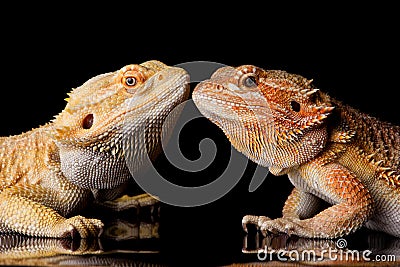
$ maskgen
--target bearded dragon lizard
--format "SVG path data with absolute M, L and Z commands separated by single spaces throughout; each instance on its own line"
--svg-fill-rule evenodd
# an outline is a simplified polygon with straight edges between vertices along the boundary
M 0 138 L 0 231 L 11 231 L 31 236 L 50 237 L 79 237 L 83 238 L 96 237 L 102 232 L 103 224 L 100 220 L 87 218 L 77 214 L 96 199 L 106 200 L 113 199 L 120 195 L 124 186 L 132 176 L 124 157 L 134 157 L 134 168 L 139 168 L 144 156 L 148 154 L 153 159 L 159 150 L 161 132 L 163 120 L 173 108 L 188 97 L 188 74 L 182 68 L 170 67 L 158 61 L 149 61 L 144 63 L 128 65 L 117 71 L 96 76 L 71 92 L 65 109 L 50 122 L 38 128 L 19 135 Z M 143 140 L 133 140 L 132 133 L 143 130 Z
M 247 231 L 247 224 L 254 224 L 265 235 L 271 232 L 281 232 L 309 238 L 337 238 L 351 233 L 363 226 L 400 237 L 400 127 L 380 121 L 334 99 L 315 87 L 311 81 L 299 75 L 276 70 L 265 70 L 249 64 L 235 68 L 225 67 L 217 70 L 210 79 L 199 83 L 193 93 L 193 100 L 203 115 L 221 128 L 234 147 L 253 161 L 263 166 L 267 166 L 272 174 L 277 175 L 287 174 L 294 188 L 284 205 L 281 218 L 271 219 L 265 216 L 246 215 L 242 220 L 243 228 Z M 320 205 L 324 201 L 331 205 L 322 210 Z

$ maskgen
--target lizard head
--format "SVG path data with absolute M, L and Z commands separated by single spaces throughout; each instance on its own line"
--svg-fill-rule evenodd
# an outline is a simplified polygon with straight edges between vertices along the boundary
M 134 168 L 139 168 L 143 158 L 148 155 L 153 159 L 158 152 L 163 121 L 172 109 L 188 97 L 188 85 L 189 77 L 186 71 L 180 68 L 168 66 L 158 61 L 149 61 L 144 63 L 128 65 L 117 71 L 99 75 L 90 79 L 82 85 L 72 90 L 65 108 L 52 122 L 49 132 L 58 147 L 61 164 L 61 172 L 72 182 L 82 187 L 91 189 L 114 188 L 123 183 L 131 177 L 125 157 L 132 157 L 131 162 L 136 162 Z
M 330 105 L 329 98 L 314 88 L 311 81 L 299 75 L 290 74 L 283 71 L 266 71 L 253 65 L 245 65 L 236 68 L 230 67 L 224 67 L 217 70 L 210 79 L 202 82 L 197 85 L 193 93 L 193 99 L 202 114 L 222 129 L 234 147 L 254 161 L 261 165 L 276 168 L 280 170 L 295 166 L 307 161 L 316 156 L 323 148 L 327 139 L 327 133 L 325 120 L 333 109 Z

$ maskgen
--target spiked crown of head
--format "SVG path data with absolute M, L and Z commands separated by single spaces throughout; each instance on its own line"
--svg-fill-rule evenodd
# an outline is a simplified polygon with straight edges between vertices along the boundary
M 291 74 L 284 71 L 270 70 L 272 71 L 262 71 L 256 68 L 251 68 L 244 66 L 238 70 L 243 73 L 247 70 L 252 70 L 258 79 L 256 79 L 257 86 L 265 98 L 271 111 L 278 136 L 284 140 L 291 140 L 309 129 L 316 127 L 322 124 L 334 108 L 329 102 L 328 97 L 323 98 L 318 89 L 313 86 L 312 81 L 305 78 L 299 75 Z

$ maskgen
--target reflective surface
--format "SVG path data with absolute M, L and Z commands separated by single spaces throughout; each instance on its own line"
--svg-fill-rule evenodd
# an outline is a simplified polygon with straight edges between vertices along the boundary
M 106 222 L 107 228 L 100 239 L 88 240 L 65 240 L 25 237 L 17 235 L 3 234 L 0 238 L 0 265 L 39 266 L 155 266 L 293 266 L 309 266 L 309 264 L 320 266 L 398 266 L 400 257 L 400 239 L 363 229 L 356 233 L 343 239 L 327 240 L 318 240 L 289 237 L 283 234 L 264 236 L 252 229 L 246 234 L 231 235 L 229 239 L 227 234 L 198 236 L 193 228 L 193 233 L 185 232 L 168 233 L 163 237 L 159 221 L 147 222 L 127 222 L 120 219 Z
M 100 238 L 96 239 L 60 239 L 27 237 L 16 234 L 0 234 L 0 265 L 36 265 L 43 266 L 64 265 L 77 266 L 94 265 L 99 266 L 130 265 L 135 266 L 140 263 L 145 262 L 150 263 L 156 261 L 160 252 L 159 237 L 159 203 L 146 207 L 125 209 L 121 212 L 115 212 L 105 207 L 95 207 L 85 216 L 93 218 L 94 214 L 101 215 L 100 219 L 104 222 L 105 228 Z M 125 204 L 131 205 L 130 201 Z

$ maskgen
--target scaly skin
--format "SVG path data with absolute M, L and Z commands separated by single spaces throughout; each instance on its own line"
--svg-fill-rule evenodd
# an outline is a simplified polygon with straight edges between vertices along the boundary
M 0 138 L 0 230 L 17 232 L 25 235 L 45 237 L 96 237 L 101 233 L 103 226 L 101 220 L 85 218 L 76 214 L 94 200 L 109 200 L 118 197 L 131 177 L 131 172 L 142 166 L 143 159 L 148 153 L 153 159 L 159 150 L 162 123 L 164 119 L 173 108 L 188 97 L 188 74 L 182 69 L 168 66 L 158 61 L 149 61 L 141 64 L 128 65 L 117 71 L 96 76 L 71 92 L 66 107 L 52 122 L 21 135 Z M 133 157 L 135 163 L 129 170 L 124 157 Z
M 257 225 L 264 234 L 271 232 L 283 232 L 309 238 L 336 238 L 352 233 L 364 225 L 369 228 L 400 237 L 400 184 L 399 180 L 400 138 L 400 127 L 373 118 L 334 99 L 314 87 L 311 80 L 281 71 L 266 71 L 255 66 L 246 65 L 235 68 L 227 67 L 219 69 L 212 75 L 211 79 L 198 84 L 193 93 L 193 100 L 203 114 L 222 129 L 235 148 L 257 163 L 268 167 L 274 175 L 287 175 L 295 187 L 285 203 L 283 210 L 283 217 L 272 220 L 268 217 L 248 215 L 244 217 L 242 222 L 245 229 L 248 223 Z M 320 211 L 321 199 L 331 204 L 330 208 Z

